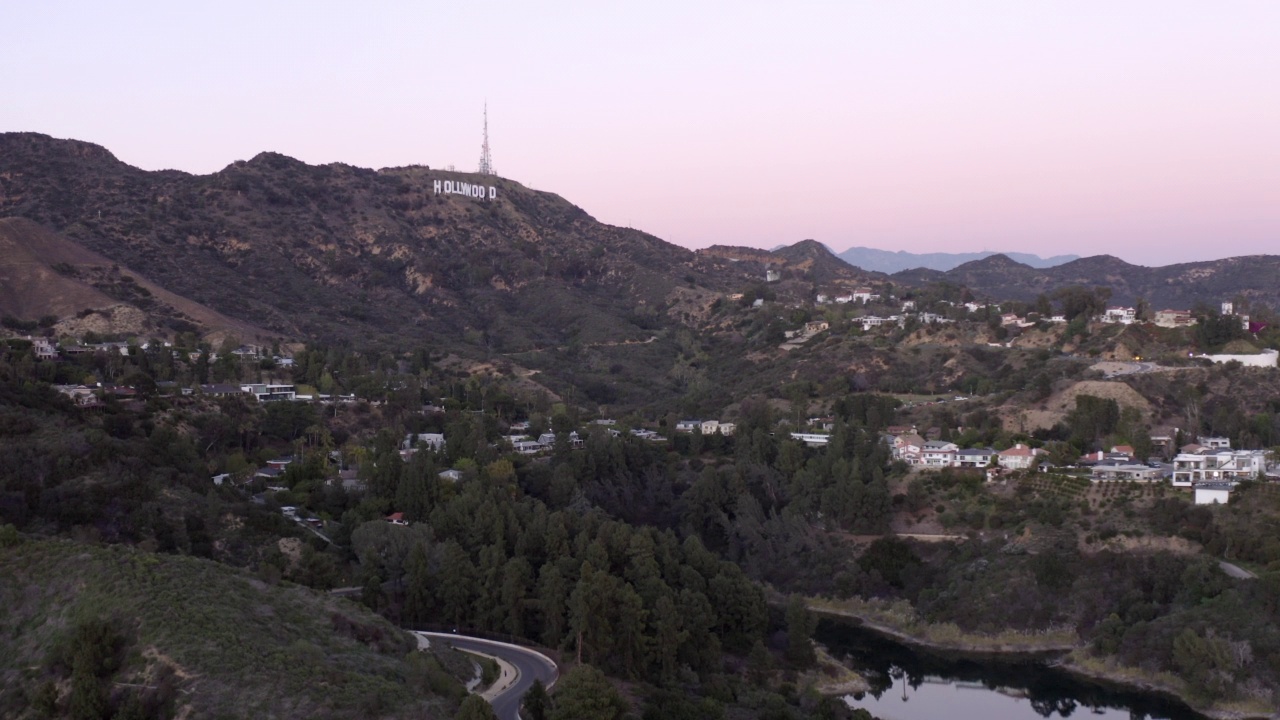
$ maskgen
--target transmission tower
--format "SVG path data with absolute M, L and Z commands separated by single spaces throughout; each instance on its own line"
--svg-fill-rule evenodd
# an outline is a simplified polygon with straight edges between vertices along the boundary
M 479 164 L 478 173 L 484 175 L 494 175 L 488 137 L 487 112 L 487 103 L 486 101 L 484 112 L 484 128 L 482 149 Z

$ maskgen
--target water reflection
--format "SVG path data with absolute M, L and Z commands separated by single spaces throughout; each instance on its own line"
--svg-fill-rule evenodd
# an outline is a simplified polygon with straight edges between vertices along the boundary
M 1041 718 L 1096 718 L 1100 720 L 1205 720 L 1178 702 L 1156 696 L 1118 690 L 1078 680 L 1045 666 L 1044 659 L 1016 662 L 965 658 L 916 651 L 849 624 L 823 621 L 816 638 L 829 647 L 834 656 L 845 659 L 864 674 L 872 687 L 869 693 L 846 697 L 849 706 L 864 708 L 884 720 L 1037 720 Z

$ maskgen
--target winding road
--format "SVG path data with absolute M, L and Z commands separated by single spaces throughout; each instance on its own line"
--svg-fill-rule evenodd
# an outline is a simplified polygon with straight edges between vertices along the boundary
M 503 669 L 502 676 L 481 696 L 489 701 L 497 717 L 501 720 L 520 720 L 519 709 L 523 697 L 535 680 L 540 680 L 549 690 L 558 677 L 558 668 L 551 659 L 539 652 L 512 644 L 453 634 L 416 631 L 412 633 L 430 642 L 441 642 L 462 651 L 488 656 L 498 660 Z

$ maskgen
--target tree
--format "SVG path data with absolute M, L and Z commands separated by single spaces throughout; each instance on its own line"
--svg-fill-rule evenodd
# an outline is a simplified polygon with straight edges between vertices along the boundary
M 658 675 L 661 679 L 671 679 L 675 677 L 680 647 L 688 637 L 689 633 L 683 629 L 683 621 L 675 603 L 669 595 L 663 595 L 657 600 L 653 613 L 653 639 L 651 650 Z
M 536 679 L 523 698 L 523 711 L 521 715 L 528 720 L 547 720 L 551 705 L 551 699 L 547 692 L 545 687 L 540 679 Z
M 590 665 L 577 665 L 560 680 L 554 699 L 554 706 L 547 720 L 621 720 L 628 708 L 627 703 L 600 670 Z
M 478 695 L 468 695 L 466 699 L 461 704 L 459 712 L 456 716 L 456 720 L 498 720 L 490 704 Z
M 404 611 L 406 620 L 421 623 L 430 619 L 433 604 L 432 597 L 430 563 L 424 543 L 417 543 L 410 552 L 406 570 Z
M 883 537 L 873 541 L 858 559 L 858 565 L 866 572 L 877 571 L 883 579 L 891 585 L 901 588 L 904 582 L 903 573 L 909 568 L 920 564 L 920 560 L 906 542 L 894 537 Z
M 817 624 L 816 618 L 809 611 L 802 597 L 798 595 L 792 595 L 789 599 L 786 611 L 787 635 L 788 639 L 787 660 L 794 665 L 802 668 L 812 666 L 816 660 L 812 640 L 812 636 Z

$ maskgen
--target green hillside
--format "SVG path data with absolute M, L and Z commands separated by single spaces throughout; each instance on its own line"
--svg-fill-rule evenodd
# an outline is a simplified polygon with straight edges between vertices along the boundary
M 177 717 L 452 718 L 463 690 L 434 656 L 419 654 L 411 637 L 356 604 L 290 584 L 271 585 L 248 574 L 204 559 L 147 553 L 121 546 L 102 548 L 60 540 L 25 541 L 0 550 L 0 717 L 45 717 L 51 701 L 56 702 L 55 716 L 73 715 L 98 702 L 102 717 Z

